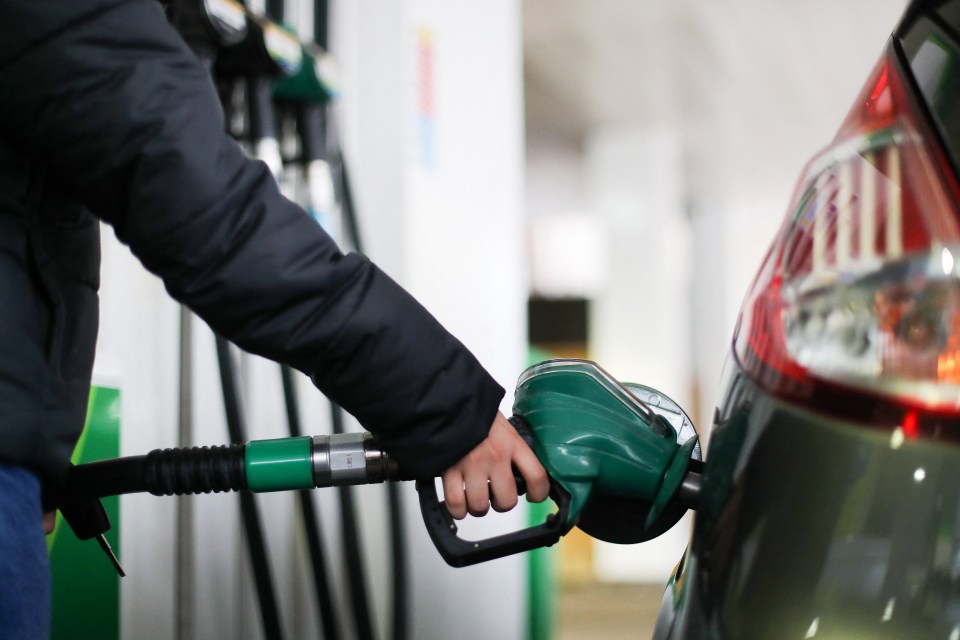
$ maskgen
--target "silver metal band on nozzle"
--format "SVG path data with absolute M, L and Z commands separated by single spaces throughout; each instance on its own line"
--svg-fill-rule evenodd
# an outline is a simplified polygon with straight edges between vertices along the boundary
M 388 457 L 386 453 L 376 447 L 371 434 L 367 432 L 314 436 L 312 442 L 312 464 L 315 487 L 321 487 L 380 483 L 398 476 L 397 464 Z

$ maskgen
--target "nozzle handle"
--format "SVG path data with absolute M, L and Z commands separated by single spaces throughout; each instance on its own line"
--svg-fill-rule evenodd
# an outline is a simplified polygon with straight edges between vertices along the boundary
M 558 482 L 551 482 L 549 495 L 558 507 L 558 511 L 547 516 L 542 524 L 494 537 L 473 541 L 460 538 L 454 519 L 438 496 L 434 479 L 418 479 L 416 484 L 421 510 L 425 525 L 433 543 L 443 559 L 452 567 L 463 567 L 554 544 L 573 527 L 568 521 L 571 496 Z M 526 423 L 516 415 L 509 419 L 528 445 L 533 444 L 533 435 Z M 517 493 L 524 493 L 526 489 L 520 477 Z

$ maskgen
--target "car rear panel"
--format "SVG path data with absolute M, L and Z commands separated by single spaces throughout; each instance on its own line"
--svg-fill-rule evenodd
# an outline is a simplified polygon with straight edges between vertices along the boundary
M 706 625 L 699 632 L 682 637 L 763 638 L 960 638 L 960 449 L 925 439 L 907 439 L 899 431 L 867 428 L 771 397 L 743 375 L 737 375 L 713 436 L 704 484 L 708 488 L 697 521 L 695 582 Z
M 702 493 L 691 546 L 666 590 L 656 638 L 837 639 L 933 638 L 960 640 L 960 181 L 960 1 L 913 3 L 832 144 L 807 166 L 778 237 L 744 302 L 731 359 L 732 374 L 710 440 Z

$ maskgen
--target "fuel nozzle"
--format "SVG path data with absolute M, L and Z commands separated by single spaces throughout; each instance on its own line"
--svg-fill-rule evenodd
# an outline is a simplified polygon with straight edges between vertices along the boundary
M 534 434 L 534 450 L 553 480 L 571 493 L 570 522 L 597 539 L 619 543 L 634 543 L 650 539 L 671 528 L 688 508 L 695 508 L 700 488 L 700 452 L 697 434 L 686 414 L 665 395 L 642 385 L 622 384 L 592 361 L 559 358 L 530 367 L 519 377 L 513 411 L 525 419 Z
M 436 548 L 450 565 L 464 566 L 554 544 L 576 525 L 596 539 L 618 543 L 633 543 L 651 539 L 673 526 L 688 508 L 695 508 L 699 496 L 701 465 L 698 438 L 690 420 L 677 404 L 657 391 L 641 385 L 621 384 L 592 361 L 563 359 L 548 361 L 527 369 L 518 380 L 511 422 L 538 457 L 550 476 L 550 496 L 558 507 L 542 524 L 489 539 L 467 540 L 458 537 L 456 524 L 440 502 L 432 481 L 417 481 L 423 518 Z

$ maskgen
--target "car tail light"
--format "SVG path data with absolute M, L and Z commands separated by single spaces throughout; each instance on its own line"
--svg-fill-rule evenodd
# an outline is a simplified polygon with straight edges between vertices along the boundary
M 914 410 L 960 413 L 960 220 L 957 182 L 946 156 L 909 96 L 892 44 L 880 61 L 831 146 L 809 163 L 799 184 L 785 222 L 745 300 L 735 338 L 735 352 L 745 372 L 772 393 L 834 412 L 879 415 L 879 407 L 893 408 L 898 425 L 917 420 Z

